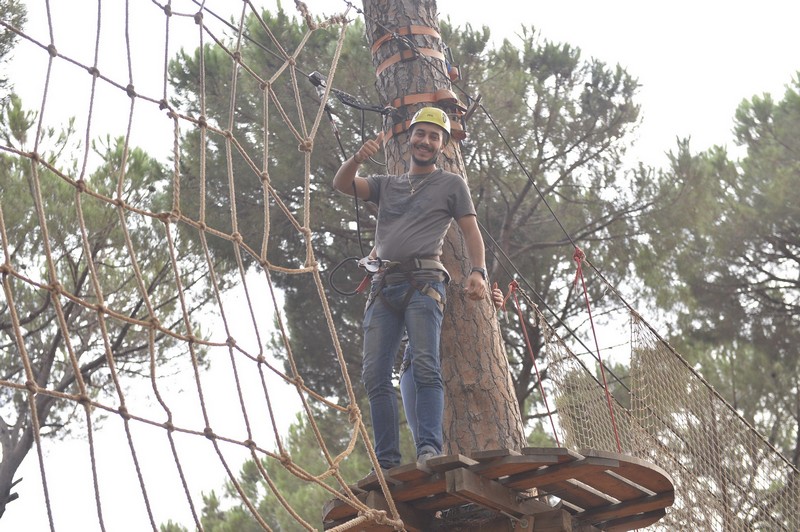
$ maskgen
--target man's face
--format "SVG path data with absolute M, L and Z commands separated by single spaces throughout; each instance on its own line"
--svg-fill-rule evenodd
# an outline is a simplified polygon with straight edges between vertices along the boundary
M 443 146 L 445 132 L 438 125 L 420 122 L 413 126 L 410 139 L 411 149 L 411 155 L 415 164 L 421 166 L 428 166 L 434 164 Z

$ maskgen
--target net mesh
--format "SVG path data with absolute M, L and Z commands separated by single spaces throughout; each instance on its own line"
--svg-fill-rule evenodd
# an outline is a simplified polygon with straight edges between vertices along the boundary
M 605 450 L 634 456 L 659 466 L 671 476 L 675 489 L 675 502 L 662 520 L 648 528 L 654 530 L 794 530 L 800 526 L 798 471 L 726 401 L 637 313 L 630 311 L 631 344 L 629 386 L 613 396 L 629 400 L 612 400 L 611 408 L 595 362 L 600 356 L 575 355 L 544 320 L 539 320 L 548 338 L 546 351 L 563 441 L 568 448 Z

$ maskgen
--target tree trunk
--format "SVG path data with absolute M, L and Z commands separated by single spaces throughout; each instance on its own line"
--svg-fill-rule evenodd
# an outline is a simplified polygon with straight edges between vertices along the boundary
M 526 445 L 519 408 L 513 390 L 513 385 L 494 310 L 488 298 L 476 303 L 463 296 L 464 282 L 471 267 L 467 259 L 463 237 L 454 222 L 447 234 L 442 260 L 452 277 L 448 289 L 441 344 L 443 378 L 445 385 L 444 437 L 445 453 L 469 454 L 488 449 L 519 449 Z M 405 123 L 418 108 L 434 104 L 432 100 L 404 106 L 393 104 L 397 98 L 418 94 L 432 94 L 441 89 L 452 89 L 444 58 L 444 46 L 438 35 L 437 9 L 435 0 L 363 0 L 367 35 L 371 47 L 383 37 L 383 42 L 373 49 L 373 61 L 377 74 L 376 86 L 383 105 L 393 105 L 398 111 L 385 118 L 384 132 L 391 131 L 396 123 Z M 406 134 L 395 130 L 386 145 L 387 172 L 397 174 L 407 171 L 409 164 L 409 148 Z M 439 167 L 466 177 L 459 143 L 452 139 L 439 160 Z M 429 31 L 420 31 L 417 26 L 435 30 L 436 36 Z M 402 37 L 385 38 L 393 32 Z

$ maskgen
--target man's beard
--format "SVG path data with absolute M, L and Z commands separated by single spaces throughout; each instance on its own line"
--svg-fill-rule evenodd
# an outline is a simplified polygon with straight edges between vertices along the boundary
M 438 157 L 438 152 L 432 152 L 430 157 L 427 159 L 423 159 L 417 156 L 413 149 L 411 156 L 414 163 L 419 166 L 427 166 L 435 164 Z

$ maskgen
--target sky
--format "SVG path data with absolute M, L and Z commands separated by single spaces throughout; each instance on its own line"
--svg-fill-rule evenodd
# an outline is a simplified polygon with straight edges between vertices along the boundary
M 800 2 L 769 0 L 757 2 L 704 0 L 660 2 L 626 0 L 588 1 L 494 0 L 490 3 L 460 0 L 438 0 L 440 17 L 449 17 L 457 25 L 488 26 L 496 39 L 515 39 L 521 24 L 535 26 L 543 38 L 580 47 L 585 58 L 593 57 L 612 65 L 618 63 L 639 80 L 642 123 L 631 154 L 651 165 L 664 165 L 664 152 L 675 147 L 675 138 L 691 137 L 694 150 L 720 145 L 733 149 L 733 114 L 743 99 L 769 92 L 779 99 L 800 68 L 800 33 L 796 28 L 800 15 Z M 68 2 L 50 2 L 59 52 L 91 62 L 91 54 L 80 46 L 93 44 L 97 1 L 75 0 Z M 38 464 L 32 451 L 23 469 L 25 491 L 21 499 L 11 504 L 0 522 L 0 530 L 48 530 L 41 497 L 30 490 L 38 479 Z M 85 117 L 90 78 L 69 65 L 56 67 L 60 83 L 50 87 L 52 103 L 44 112 L 51 120 L 72 115 Z M 147 58 L 134 66 L 137 91 L 159 95 L 163 54 L 159 60 L 158 51 L 163 35 L 163 27 L 148 28 L 146 19 L 138 22 L 140 30 L 132 38 L 137 54 Z M 41 52 L 29 56 L 21 52 L 7 72 L 30 105 L 40 102 L 44 84 L 46 63 Z M 122 26 L 104 23 L 103 72 L 115 79 L 127 79 L 126 62 L 112 59 L 125 52 Z M 86 446 L 79 441 L 65 442 L 47 450 L 50 462 L 62 464 L 62 476 L 68 480 L 86 474 L 86 461 L 73 458 Z M 127 101 L 112 100 L 95 108 L 91 126 L 94 133 L 103 132 L 106 122 L 126 123 L 128 110 Z M 48 32 L 43 13 L 44 0 L 30 0 L 30 23 L 25 30 L 47 44 Z M 203 490 L 219 489 L 225 477 L 221 471 L 204 465 L 192 473 Z M 347 4 L 336 0 L 308 0 L 306 4 L 314 14 L 331 14 L 343 11 Z M 170 145 L 158 137 L 161 127 L 135 132 L 142 144 L 153 141 L 158 150 Z M 172 41 L 197 38 L 191 23 L 180 23 L 173 28 Z M 124 16 L 124 12 L 113 13 L 123 2 L 103 2 L 103 17 Z M 124 516 L 131 508 L 125 496 L 108 504 Z M 150 2 L 130 2 L 130 17 L 136 21 L 142 7 L 154 8 Z M 206 1 L 210 8 L 223 13 L 224 6 L 240 5 L 229 0 Z M 69 485 L 54 487 L 63 480 L 50 478 L 55 490 L 69 490 Z M 166 118 L 154 114 L 149 118 L 162 127 Z M 293 13 L 294 1 L 283 0 L 284 9 Z M 55 524 L 66 530 L 61 512 Z M 113 465 L 113 450 L 102 459 Z M 306 71 L 318 70 L 318 65 L 303 65 Z M 92 504 L 75 511 L 94 512 Z M 169 490 L 157 492 L 157 497 L 169 497 Z M 151 45 L 156 50 L 150 55 L 144 55 Z M 165 465 L 156 463 L 148 466 L 156 469 Z M 75 82 L 64 83 L 71 75 Z M 275 4 L 255 2 L 268 7 Z

